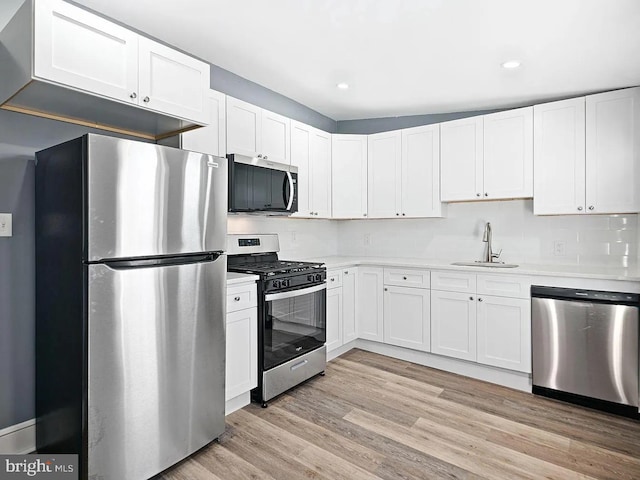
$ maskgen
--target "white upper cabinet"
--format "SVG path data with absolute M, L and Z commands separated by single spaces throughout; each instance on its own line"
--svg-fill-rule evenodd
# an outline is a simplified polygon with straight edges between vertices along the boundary
M 535 106 L 535 181 L 534 214 L 598 214 L 631 213 L 640 211 L 640 117 L 640 88 L 636 87 Z
M 446 122 L 440 125 L 440 153 L 441 189 L 441 198 L 442 202 L 476 199 L 481 199 L 483 188 L 483 123 L 482 116 Z
M 631 213 L 640 211 L 640 87 L 586 96 L 586 208 L 588 213 Z
M 286 164 L 290 163 L 291 134 L 290 119 L 285 117 L 232 97 L 227 97 L 227 152 L 261 158 L 275 162 Z
M 439 217 L 443 215 L 442 205 L 440 199 L 440 124 L 404 129 L 402 131 L 401 182 L 401 217 Z
M 210 67 L 198 60 L 145 37 L 139 37 L 139 90 L 138 99 L 140 104 L 156 111 L 168 113 L 187 119 L 199 120 L 205 123 L 207 119 L 206 108 L 206 94 L 210 86 Z
M 483 198 L 492 199 L 519 198 L 533 197 L 533 106 L 486 115 L 483 117 L 484 125 L 484 141 Z
M 401 142 L 401 131 L 394 131 L 370 135 L 368 137 L 368 217 L 373 218 L 394 218 L 400 216 L 402 208 L 401 189 L 402 174 L 401 167 L 401 157 L 402 153 Z
M 261 154 L 262 140 L 262 109 L 256 106 L 229 96 L 227 96 L 226 104 L 227 118 L 227 136 L 226 141 L 228 153 L 240 154 L 253 157 Z
M 584 211 L 585 193 L 585 98 L 583 97 L 534 106 L 534 214 L 572 214 Z
M 367 135 L 346 135 L 334 134 L 332 138 L 332 169 L 331 173 L 332 197 L 332 218 L 360 218 L 367 217 Z
M 296 121 L 291 121 L 291 165 L 298 168 L 298 212 L 293 215 L 297 217 L 318 218 L 330 218 L 331 211 L 331 134 L 319 130 Z
M 226 154 L 226 108 L 225 95 L 219 92 L 210 89 L 207 95 L 205 108 L 207 112 L 208 126 L 195 129 L 181 134 L 181 141 L 180 148 L 224 157 Z
M 41 78 L 74 87 L 85 91 L 135 104 L 138 104 L 138 49 L 139 35 L 129 30 L 77 7 L 61 1 L 49 0 L 39 0 L 34 11 L 34 75 Z
M 486 200 L 533 197 L 533 111 L 532 106 L 488 115 L 441 123 L 441 201 L 455 201 Z

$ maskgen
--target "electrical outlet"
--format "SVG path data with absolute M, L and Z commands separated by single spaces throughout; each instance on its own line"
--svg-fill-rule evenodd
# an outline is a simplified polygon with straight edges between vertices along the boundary
M 368 234 L 364 234 L 363 240 L 364 246 L 370 246 L 371 244 L 371 234 L 367 233 Z
M 554 241 L 553 247 L 553 251 L 555 256 L 565 256 L 566 249 L 566 245 L 564 241 Z
M 0 214 L 0 237 L 12 237 L 12 214 L 8 213 Z

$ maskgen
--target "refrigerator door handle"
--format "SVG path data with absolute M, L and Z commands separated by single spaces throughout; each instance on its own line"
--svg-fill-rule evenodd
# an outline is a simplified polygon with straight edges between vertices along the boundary
M 103 262 L 106 266 L 115 270 L 156 267 L 179 265 L 183 265 L 212 262 L 219 258 L 221 253 L 215 252 L 211 253 L 169 257 L 134 259 L 107 261 Z

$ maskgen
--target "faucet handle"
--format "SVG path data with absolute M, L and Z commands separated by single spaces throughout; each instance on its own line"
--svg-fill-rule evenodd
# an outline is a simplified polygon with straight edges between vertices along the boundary
M 496 259 L 500 258 L 502 251 L 502 247 L 498 253 L 492 253 L 491 256 L 492 259 Z

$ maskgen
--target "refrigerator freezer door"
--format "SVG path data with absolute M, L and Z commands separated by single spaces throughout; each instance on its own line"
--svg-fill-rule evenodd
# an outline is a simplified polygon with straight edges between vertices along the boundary
M 89 282 L 88 295 L 88 478 L 106 480 L 137 480 L 149 478 L 179 461 L 216 438 L 224 431 L 225 333 L 225 294 L 226 256 L 222 255 L 216 261 L 197 264 L 125 269 L 114 269 L 102 264 L 86 265 Z
M 92 261 L 125 257 L 168 255 L 207 251 L 225 251 L 226 241 L 227 189 L 227 159 L 161 146 L 97 135 L 88 135 L 86 168 L 87 195 L 85 212 L 87 224 L 87 251 L 85 260 Z

